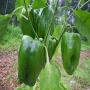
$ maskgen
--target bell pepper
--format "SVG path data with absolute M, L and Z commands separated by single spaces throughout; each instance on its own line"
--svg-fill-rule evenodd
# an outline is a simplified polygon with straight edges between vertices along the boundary
M 39 74 L 44 66 L 45 66 L 46 59 L 45 56 L 45 49 L 44 45 L 39 41 L 40 40 L 34 39 L 26 35 L 24 35 L 22 39 L 22 41 L 19 52 L 18 59 L 18 77 L 20 82 L 23 83 L 27 84 L 28 85 L 33 86 L 35 83 L 39 75 Z
M 35 38 L 35 33 L 34 35 L 33 27 L 31 23 L 32 23 L 31 18 L 27 18 L 29 17 L 29 11 L 28 14 L 24 8 L 23 8 L 21 13 L 20 24 L 20 25 L 23 35 L 28 35 L 32 37 L 33 38 Z M 32 12 L 32 11 L 31 10 L 31 12 Z
M 54 37 L 50 36 L 49 39 L 48 48 L 49 60 L 51 60 L 54 54 L 57 44 L 57 39 Z
M 74 32 L 70 33 L 66 32 L 65 33 L 62 38 L 61 45 L 61 49 L 62 55 L 63 65 L 66 72 L 70 75 L 72 75 L 76 69 L 78 65 L 79 61 L 80 53 L 81 44 L 80 35 L 76 33 L 72 33 Z
M 26 13 L 26 11 L 23 7 L 20 20 L 20 26 L 23 33 L 23 35 L 28 35 L 32 37 L 33 38 L 35 38 L 35 34 L 34 31 L 35 31 L 39 38 L 44 38 L 46 34 L 52 19 L 51 15 L 52 16 L 53 15 L 52 11 L 48 8 L 44 8 L 40 17 L 37 13 L 35 13 L 33 9 L 29 10 L 29 8 Z M 50 35 L 52 35 L 54 30 L 54 23 L 52 23 L 52 25 L 50 29 L 52 29 L 50 33 Z M 47 14 L 48 12 L 48 16 Z
M 38 23 L 38 35 L 40 38 L 44 38 L 47 32 L 50 25 L 51 21 L 53 17 L 53 13 L 51 9 L 49 7 L 45 7 L 42 12 L 41 15 L 41 16 Z M 50 34 L 51 35 L 52 35 L 54 31 L 54 24 L 53 22 L 50 28 L 51 29 Z M 47 15 L 47 13 L 48 13 L 48 14 Z

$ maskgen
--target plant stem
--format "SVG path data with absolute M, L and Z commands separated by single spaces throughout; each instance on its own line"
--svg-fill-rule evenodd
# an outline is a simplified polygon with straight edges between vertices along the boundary
M 49 25 L 48 30 L 44 39 L 44 42 L 46 46 L 47 39 L 49 34 L 51 30 L 50 27 L 51 29 L 52 22 L 53 24 L 55 13 L 56 15 L 57 8 L 59 1 L 60 0 L 57 0 L 56 6 L 54 12 L 52 19 Z
M 57 47 L 63 35 L 67 29 L 63 29 L 63 31 L 58 40 L 57 45 Z
M 75 9 L 75 10 L 79 7 L 81 0 L 79 0 L 79 1 Z
M 46 64 L 49 64 L 49 57 L 47 47 L 45 46 L 46 58 Z
M 62 37 L 66 30 L 66 29 L 63 28 L 63 31 L 58 40 L 56 44 L 56 45 L 55 49 L 54 54 L 56 50 Z
M 24 0 L 24 4 L 26 11 L 26 12 L 28 16 L 28 18 L 32 27 L 34 33 L 37 39 L 39 39 L 39 38 L 36 32 L 35 31 L 35 30 L 30 19 L 27 8 L 26 3 L 26 1 Z
M 26 11 L 27 15 L 28 13 L 26 3 L 26 1 L 24 0 L 24 4 Z
M 17 10 L 18 11 L 20 8 L 21 10 L 23 6 L 19 6 L 21 7 L 17 7 L 12 13 L 13 14 L 15 14 Z
M 86 1 L 80 8 L 82 8 L 86 3 L 90 2 L 90 0 Z

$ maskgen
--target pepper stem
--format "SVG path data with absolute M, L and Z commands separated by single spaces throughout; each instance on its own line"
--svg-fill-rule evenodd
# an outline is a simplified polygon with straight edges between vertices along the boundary
M 46 64 L 49 64 L 49 57 L 47 47 L 45 46 L 46 58 Z
M 56 47 L 54 53 L 56 51 L 57 47 L 58 46 L 61 39 L 63 35 L 66 31 L 68 29 L 64 28 L 62 33 L 59 38 L 56 44 Z M 67 26 L 66 25 L 66 27 L 67 27 Z

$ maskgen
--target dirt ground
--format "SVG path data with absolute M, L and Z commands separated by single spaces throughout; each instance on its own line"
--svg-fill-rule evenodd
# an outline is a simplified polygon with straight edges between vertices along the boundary
M 16 77 L 17 78 L 15 71 L 14 65 L 16 60 L 17 60 L 17 52 L 15 51 L 11 52 L 7 52 L 3 53 L 1 51 L 0 56 L 0 90 L 15 90 L 13 89 L 17 86 L 16 81 L 17 83 L 16 79 L 17 81 Z
M 17 84 L 17 76 L 15 64 L 16 63 L 18 59 L 17 53 L 15 50 L 11 52 L 3 52 L 5 53 L 1 52 L 0 53 L 0 90 L 14 90 L 15 88 L 16 87 L 20 84 Z M 81 60 L 88 57 L 90 58 L 90 51 L 81 51 L 81 55 L 80 56 Z

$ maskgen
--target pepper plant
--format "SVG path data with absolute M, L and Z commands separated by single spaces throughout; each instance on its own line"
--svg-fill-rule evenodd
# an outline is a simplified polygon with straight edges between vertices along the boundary
M 32 4 L 27 7 L 25 0 L 24 1 L 24 7 L 22 10 L 20 21 L 20 26 L 23 33 L 23 36 L 20 51 L 19 49 L 19 53 L 18 57 L 19 57 L 18 63 L 19 61 L 18 68 L 19 66 L 18 77 L 20 82 L 25 83 L 25 85 L 34 86 L 39 77 L 40 86 L 40 90 L 47 90 L 45 89 L 52 90 L 60 90 L 60 86 L 59 85 L 61 74 L 59 68 L 54 62 L 52 65 L 52 57 L 53 57 L 57 47 L 58 47 L 60 40 L 61 42 L 61 50 L 63 63 L 62 63 L 67 74 L 72 75 L 75 71 L 79 63 L 80 54 L 81 44 L 81 40 L 80 35 L 79 33 L 75 33 L 74 30 L 75 26 L 78 30 L 78 28 L 75 22 L 71 22 L 73 23 L 72 25 L 69 21 L 69 19 L 72 15 L 73 19 L 75 19 L 75 15 L 77 14 L 80 3 L 80 0 L 77 4 L 76 8 L 70 10 L 66 7 L 60 7 L 66 9 L 65 11 L 67 12 L 71 12 L 70 16 L 69 16 L 66 14 L 61 17 L 61 18 L 64 17 L 64 19 L 60 21 L 62 25 L 61 34 L 60 34 L 58 39 L 53 35 L 55 31 L 55 22 L 57 18 L 55 17 L 59 8 L 58 9 L 59 4 L 59 0 L 57 0 L 56 5 L 53 11 L 52 10 L 49 5 L 48 6 L 46 0 L 41 0 L 40 2 L 37 0 L 33 1 Z M 77 22 L 77 17 L 76 20 Z
M 68 0 L 65 1 L 61 0 L 61 3 L 59 0 L 55 1 L 55 5 L 50 4 L 49 0 L 16 0 L 17 6 L 16 4 L 16 8 L 12 13 L 12 15 L 15 14 L 19 17 L 20 23 L 20 27 L 22 31 L 23 35 L 21 42 L 21 43 L 18 56 L 18 78 L 20 83 L 23 83 L 32 87 L 38 82 L 39 82 L 40 90 L 47 90 L 45 89 L 52 90 L 61 90 L 60 83 L 61 75 L 59 67 L 55 62 L 53 64 L 53 59 L 52 59 L 58 46 L 61 40 L 61 47 L 62 63 L 67 74 L 72 75 L 75 71 L 79 63 L 80 54 L 81 44 L 81 36 L 84 35 L 85 35 L 88 40 L 88 44 L 90 44 L 90 32 L 89 34 L 90 26 L 90 13 L 87 11 L 82 11 L 82 7 L 87 3 L 90 2 L 89 0 L 85 2 L 81 0 L 80 0 L 73 6 L 72 6 L 74 2 L 71 2 Z M 56 28 L 59 24 L 60 25 L 60 29 L 56 29 Z M 77 29 L 78 33 L 75 33 L 75 28 Z M 20 13 L 17 11 L 20 10 Z

